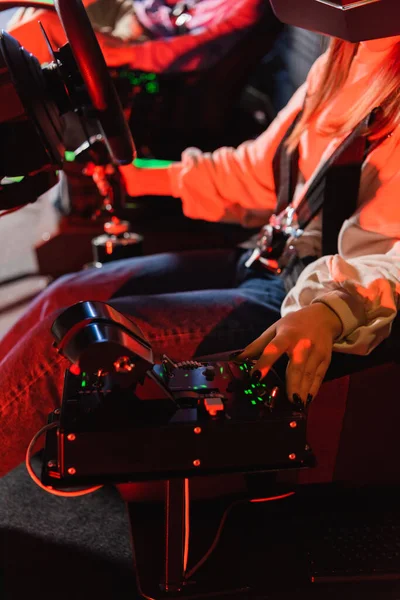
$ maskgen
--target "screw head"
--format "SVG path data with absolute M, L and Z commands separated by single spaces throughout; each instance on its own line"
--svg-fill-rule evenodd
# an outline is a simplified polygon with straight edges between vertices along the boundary
M 47 467 L 50 468 L 55 468 L 57 466 L 57 462 L 54 460 L 49 460 L 47 463 Z
M 60 410 L 59 408 L 54 410 L 54 415 L 59 415 L 61 411 Z
M 197 459 L 193 461 L 193 466 L 198 467 L 200 466 L 201 462 L 199 459 Z
M 201 427 L 195 427 L 194 429 L 194 433 L 196 434 L 200 434 L 202 431 Z
M 295 460 L 296 458 L 296 454 L 294 453 L 290 453 L 292 454 L 289 454 L 288 458 L 291 460 Z
M 295 421 L 291 421 L 289 424 L 290 428 L 296 428 L 297 426 L 297 422 Z
M 74 441 L 76 439 L 76 435 L 72 433 L 71 433 L 67 435 L 67 440 L 70 441 Z
M 76 469 L 72 467 L 70 468 L 69 468 L 67 472 L 68 472 L 69 475 L 73 475 L 76 474 Z

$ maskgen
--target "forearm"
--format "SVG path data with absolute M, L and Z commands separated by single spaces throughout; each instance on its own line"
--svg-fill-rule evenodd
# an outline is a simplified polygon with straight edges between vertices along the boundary
M 140 168 L 129 165 L 120 168 L 123 177 L 127 188 L 128 194 L 132 196 L 143 196 L 147 195 L 158 196 L 169 196 L 173 195 L 172 190 L 169 168 Z

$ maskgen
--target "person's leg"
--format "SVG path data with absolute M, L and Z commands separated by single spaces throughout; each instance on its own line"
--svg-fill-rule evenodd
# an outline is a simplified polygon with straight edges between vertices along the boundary
M 99 269 L 93 268 L 64 276 L 55 281 L 30 304 L 26 312 L 0 342 L 0 361 L 36 323 L 58 310 L 68 307 L 79 301 L 94 300 L 106 302 L 112 297 L 178 292 L 199 289 L 209 289 L 234 286 L 238 251 L 225 249 L 174 253 L 166 253 L 112 262 Z
M 118 310 L 131 316 L 150 341 L 156 355 L 166 353 L 174 358 L 188 359 L 194 356 L 238 349 L 248 344 L 280 316 L 275 306 L 279 306 L 284 294 L 282 287 L 275 282 L 260 281 L 260 289 L 226 289 L 115 298 L 110 303 Z M 57 312 L 38 322 L 10 351 L 0 364 L 0 420 L 2 424 L 0 431 L 0 476 L 22 462 L 28 443 L 37 430 L 45 424 L 48 415 L 60 402 L 64 374 L 69 362 L 60 357 L 52 347 L 51 327 Z

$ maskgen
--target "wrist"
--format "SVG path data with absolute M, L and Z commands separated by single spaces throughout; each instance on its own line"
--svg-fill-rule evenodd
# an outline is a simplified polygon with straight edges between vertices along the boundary
M 170 181 L 169 168 L 138 168 L 138 172 L 140 184 L 141 195 L 153 195 L 168 196 L 172 195 L 171 183 Z
M 333 340 L 337 340 L 341 335 L 343 331 L 343 325 L 341 320 L 337 313 L 327 304 L 322 301 L 315 301 L 312 306 L 316 308 L 322 316 L 324 327 L 328 327 L 332 334 Z

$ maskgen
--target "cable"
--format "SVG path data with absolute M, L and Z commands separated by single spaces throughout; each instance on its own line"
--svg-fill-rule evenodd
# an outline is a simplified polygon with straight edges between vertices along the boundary
M 200 568 L 213 552 L 219 541 L 222 530 L 230 511 L 236 506 L 243 503 L 259 503 L 284 499 L 296 494 L 293 491 L 280 495 L 264 498 L 240 499 L 233 502 L 228 506 L 223 515 L 215 537 L 211 546 L 204 556 L 188 571 L 184 574 L 184 581 L 187 582 L 194 573 Z M 153 597 L 149 596 L 142 590 L 138 566 L 135 542 L 132 530 L 131 532 L 131 543 L 133 563 L 137 590 L 140 600 L 157 600 Z M 187 553 L 189 545 L 189 480 L 185 478 L 185 499 L 186 503 L 185 510 L 185 539 L 184 562 L 184 570 L 186 571 Z M 193 598 L 202 597 L 202 595 L 198 596 L 194 595 Z
M 225 523 L 229 514 L 234 507 L 240 504 L 248 503 L 259 503 L 284 499 L 294 495 L 296 493 L 292 491 L 285 494 L 266 498 L 244 499 L 237 500 L 231 503 L 224 512 L 222 517 L 214 539 L 208 551 L 204 555 L 190 570 L 186 572 L 184 578 L 187 582 L 199 568 L 205 563 L 217 546 Z
M 52 495 L 64 497 L 77 497 L 86 495 L 94 492 L 103 487 L 102 485 L 75 491 L 64 491 L 53 489 L 52 486 L 45 486 L 35 474 L 31 464 L 32 454 L 34 446 L 40 437 L 46 432 L 58 426 L 57 420 L 53 422 L 46 425 L 39 430 L 32 439 L 27 449 L 26 454 L 25 462 L 28 473 L 33 481 L 43 490 Z

